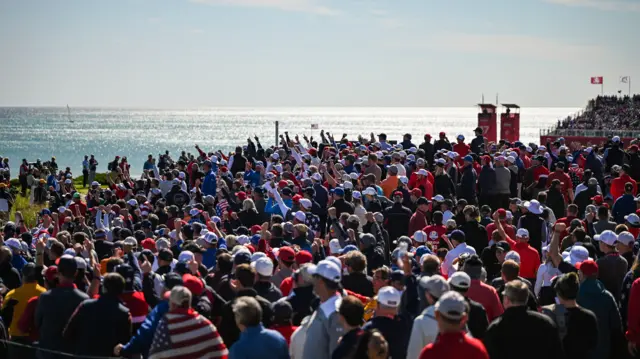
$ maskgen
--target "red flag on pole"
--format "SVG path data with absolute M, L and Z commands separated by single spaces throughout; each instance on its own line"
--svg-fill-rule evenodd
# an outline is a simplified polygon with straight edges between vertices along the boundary
M 603 85 L 603 78 L 602 76 L 599 76 L 595 77 L 591 77 L 591 84 Z

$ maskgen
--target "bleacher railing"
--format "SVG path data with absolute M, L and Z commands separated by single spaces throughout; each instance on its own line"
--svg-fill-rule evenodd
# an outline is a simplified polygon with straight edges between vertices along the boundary
M 618 136 L 622 138 L 636 138 L 640 137 L 640 130 L 604 130 L 582 129 L 567 129 L 550 128 L 546 129 L 540 129 L 540 136 L 559 136 L 568 137 L 572 136 L 585 137 L 598 137 L 598 138 L 610 136 Z

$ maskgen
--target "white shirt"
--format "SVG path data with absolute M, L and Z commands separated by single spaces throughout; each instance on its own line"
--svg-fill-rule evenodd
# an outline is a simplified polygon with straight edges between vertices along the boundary
M 536 279 L 534 291 L 536 296 L 539 296 L 540 291 L 542 287 L 550 286 L 553 278 L 560 274 L 560 271 L 556 268 L 550 263 L 544 263 L 539 266 L 537 274 L 537 279 Z
M 469 246 L 465 243 L 460 243 L 459 245 L 451 250 L 446 254 L 445 259 L 442 266 L 445 271 L 445 273 L 448 277 L 453 274 L 457 270 L 453 266 L 453 261 L 457 258 L 463 253 L 476 254 L 476 250 L 473 247 Z
M 395 165 L 398 169 L 398 176 L 406 176 L 406 169 L 402 163 L 396 163 Z
M 342 297 L 338 294 L 337 294 L 332 297 L 320 305 L 319 308 L 325 316 L 327 319 L 333 312 L 337 312 L 341 303 Z

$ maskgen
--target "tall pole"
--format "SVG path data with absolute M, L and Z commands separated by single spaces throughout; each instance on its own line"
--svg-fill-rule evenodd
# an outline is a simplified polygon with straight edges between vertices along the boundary
M 605 81 L 601 81 L 601 96 L 603 96 L 603 82 Z
M 499 106 L 499 102 L 498 97 L 499 94 L 497 92 L 496 97 L 496 106 Z
M 279 121 L 275 121 L 275 146 L 278 147 L 279 143 L 278 138 L 279 140 Z
M 484 94 L 482 94 L 482 102 L 481 102 L 483 105 L 485 100 L 484 99 Z
M 630 102 L 631 100 L 631 76 L 629 76 L 628 79 L 628 94 L 630 98 Z

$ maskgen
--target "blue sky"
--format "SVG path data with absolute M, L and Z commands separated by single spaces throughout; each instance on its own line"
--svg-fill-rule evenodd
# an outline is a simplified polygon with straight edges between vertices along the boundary
M 1 0 L 0 11 L 0 105 L 109 106 L 174 108 L 222 106 L 468 106 L 479 102 L 483 93 L 488 100 L 500 93 L 501 102 L 515 102 L 525 106 L 583 106 L 601 87 L 589 84 L 589 76 L 605 76 L 605 92 L 627 91 L 627 85 L 618 84 L 620 75 L 630 75 L 634 89 L 640 89 L 640 0 L 231 0 Z

